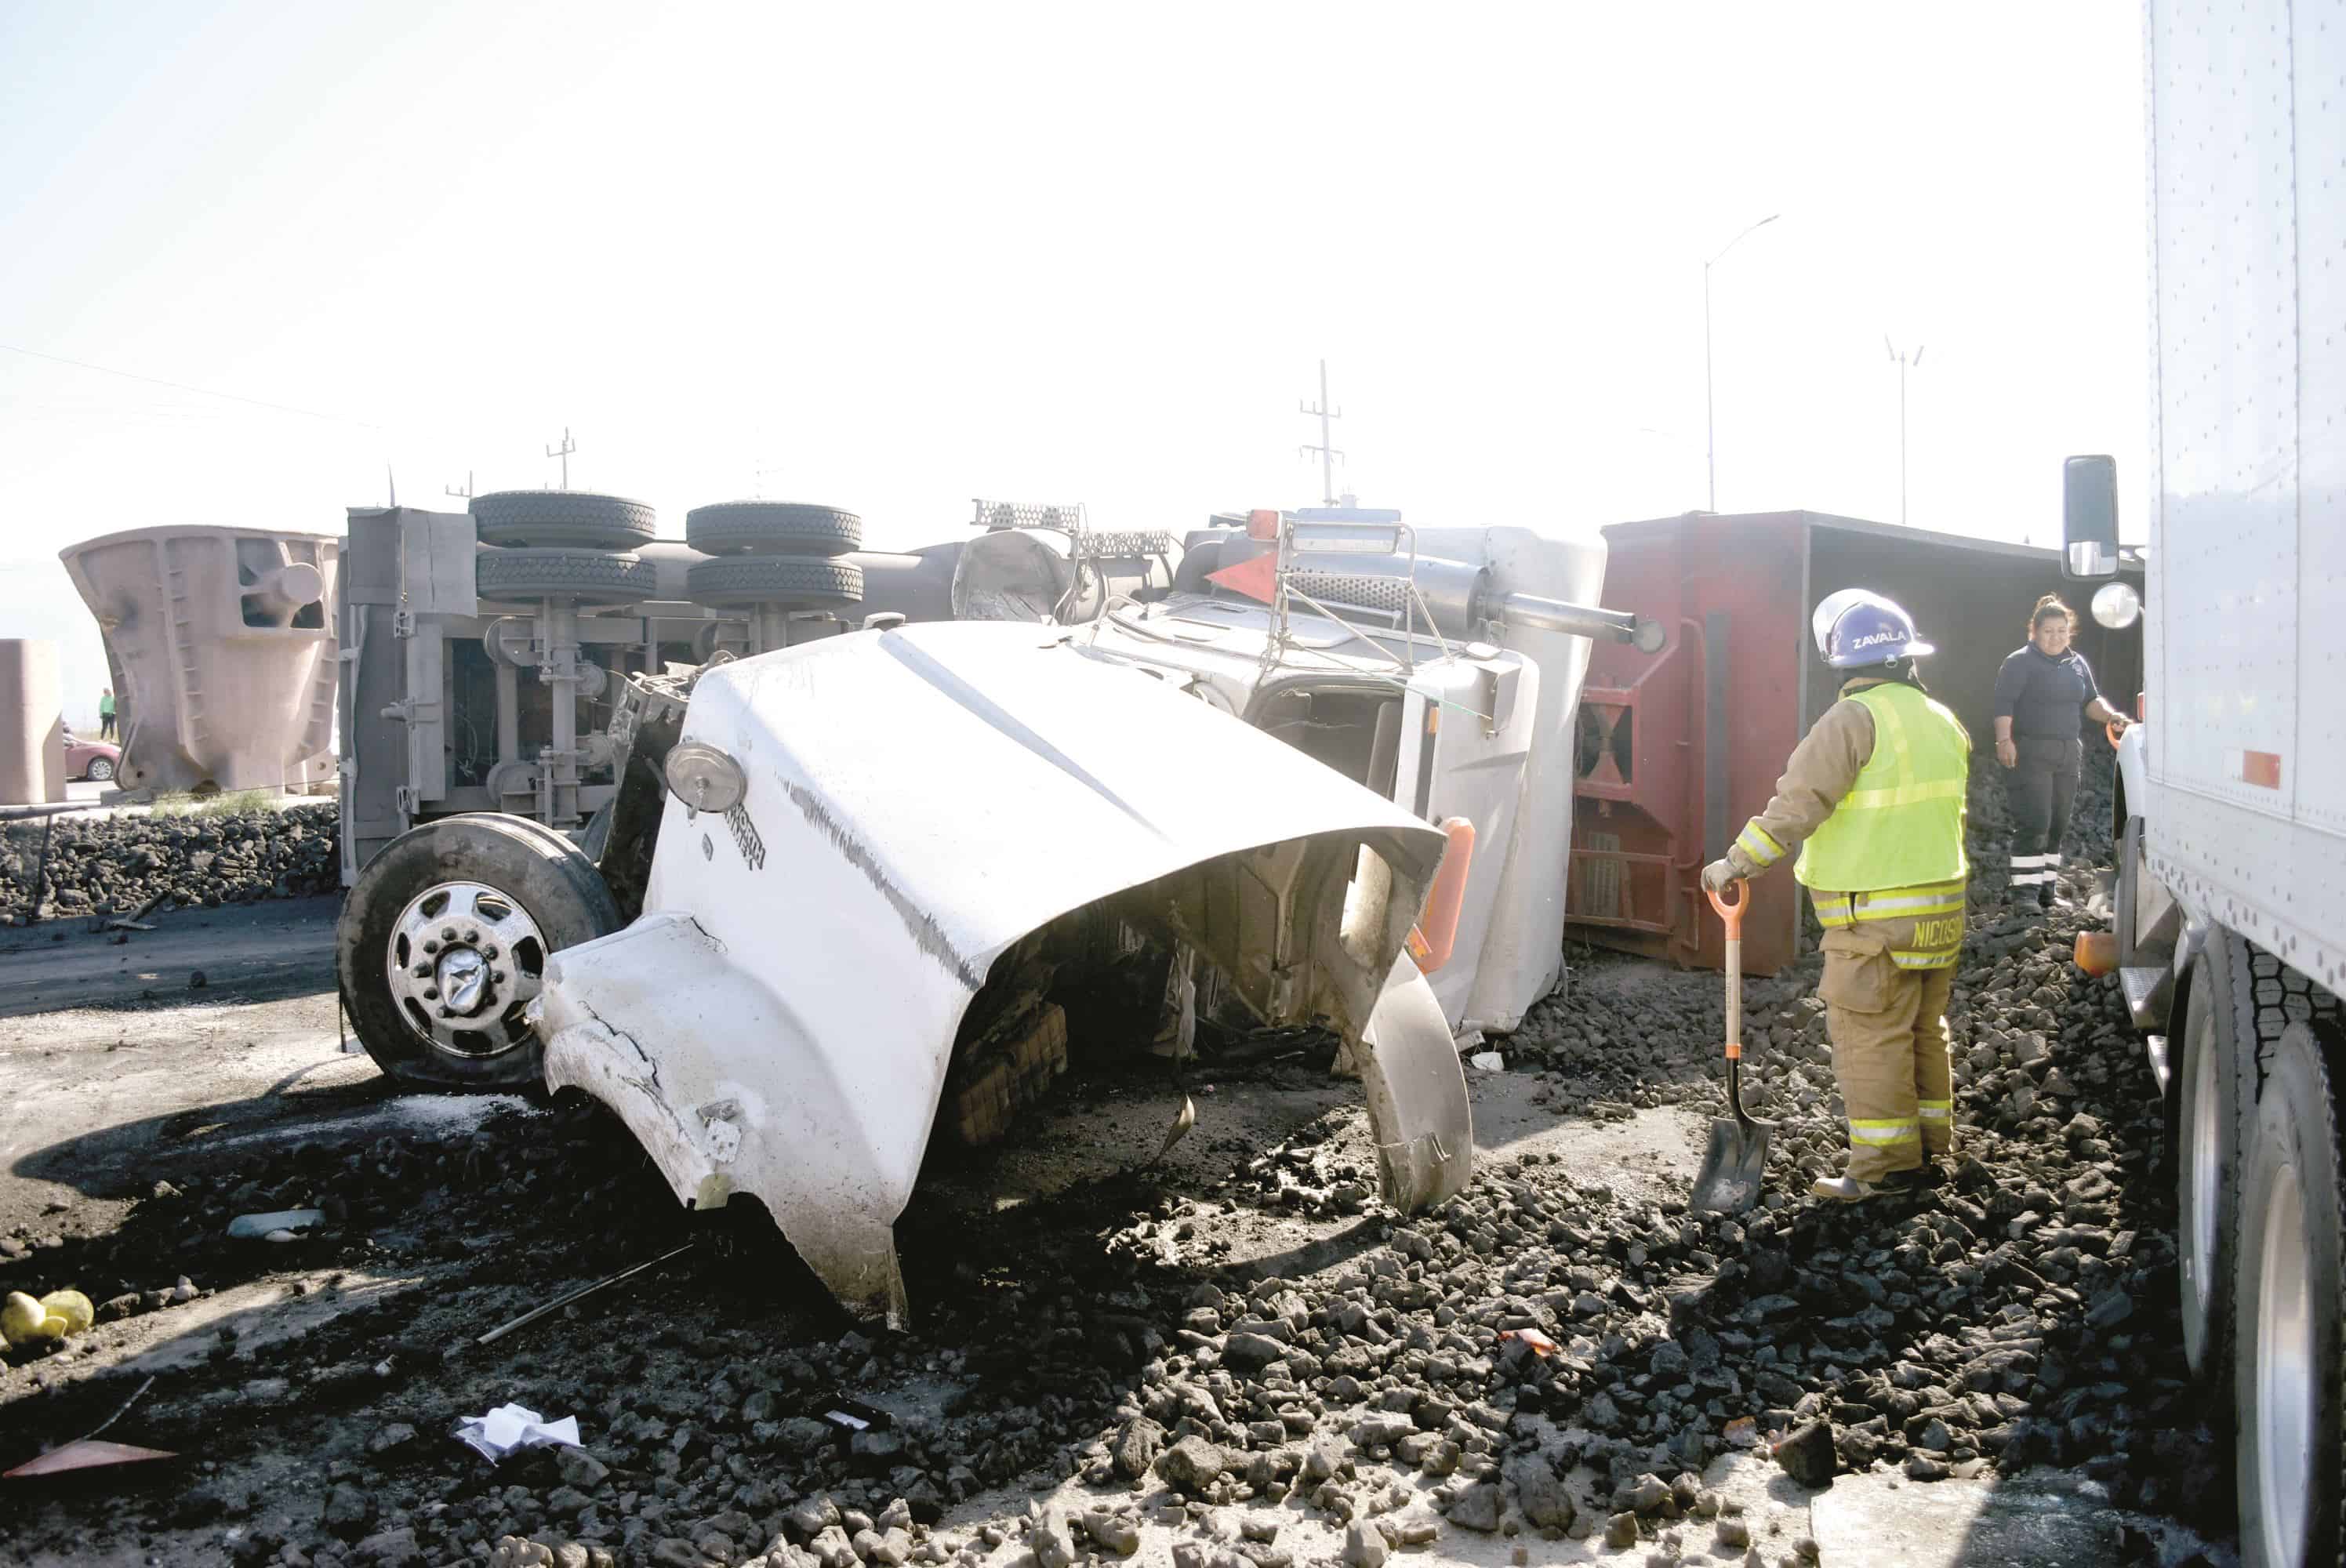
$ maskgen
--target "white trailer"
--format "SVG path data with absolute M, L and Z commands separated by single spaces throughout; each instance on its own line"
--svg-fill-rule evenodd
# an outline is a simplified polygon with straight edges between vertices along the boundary
M 2336 1566 L 2346 1554 L 2346 0 L 2148 0 L 2146 39 L 2150 209 L 2152 401 L 2144 717 L 2120 747 L 2114 958 L 2174 1118 L 2186 1359 L 2232 1421 L 2244 1564 Z M 2074 578 L 2113 578 L 2121 560 L 2111 460 L 2071 458 L 2066 477 L 2066 562 Z M 2121 625 L 2134 613 L 2130 592 L 2113 584 L 2096 594 L 2096 616 Z

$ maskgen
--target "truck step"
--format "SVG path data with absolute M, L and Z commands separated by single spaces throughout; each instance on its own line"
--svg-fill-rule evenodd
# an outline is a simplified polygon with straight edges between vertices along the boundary
M 2169 965 L 2120 967 L 2118 973 L 2131 1017 L 2137 1028 L 2147 1029 L 2165 1025 L 2173 987 L 2173 972 Z

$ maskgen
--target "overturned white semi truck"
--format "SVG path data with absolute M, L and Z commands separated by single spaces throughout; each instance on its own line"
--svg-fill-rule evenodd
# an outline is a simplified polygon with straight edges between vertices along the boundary
M 1188 975 L 1201 964 L 1203 1005 L 1270 1025 L 1324 1024 L 1365 1089 L 1386 1200 L 1413 1209 L 1458 1191 L 1471 1171 L 1472 1129 L 1454 1028 L 1511 1027 L 1559 974 L 1575 694 L 1590 635 L 1650 639 L 1651 629 L 1564 596 L 1596 594 L 1603 550 L 1506 528 L 1432 537 L 1471 561 L 1417 560 L 1410 532 L 1389 521 L 1262 513 L 1219 541 L 1264 561 L 1268 603 L 1178 585 L 1176 558 L 1113 591 L 1098 575 L 1102 540 L 1077 527 L 1050 553 L 1078 564 L 1031 620 L 998 548 L 963 553 L 954 607 L 1002 619 L 876 626 L 625 681 L 595 744 L 612 781 L 580 843 L 530 819 L 473 811 L 431 820 L 382 847 L 355 879 L 340 935 L 341 982 L 361 1039 L 385 1070 L 414 1083 L 576 1086 L 614 1108 L 689 1206 L 753 1196 L 842 1302 L 892 1317 L 906 1308 L 891 1234 L 939 1123 L 982 1135 L 1066 1064 L 1066 993 L 1139 970 L 1119 1039 L 1144 1049 L 1189 1012 Z M 1317 545 L 1382 544 L 1335 575 L 1304 570 Z

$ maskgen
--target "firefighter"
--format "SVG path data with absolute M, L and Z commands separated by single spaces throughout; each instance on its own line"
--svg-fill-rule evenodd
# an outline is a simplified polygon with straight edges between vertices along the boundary
M 1845 676 L 1837 700 L 1795 748 L 1766 809 L 1747 823 L 1727 856 L 1703 869 L 1703 885 L 1718 891 L 1738 878 L 1757 878 L 1798 849 L 1794 875 L 1808 890 L 1823 931 L 1824 970 L 1821 984 L 1851 1150 L 1846 1175 L 1817 1180 L 1814 1196 L 1848 1202 L 1938 1179 L 1953 1147 L 1950 1040 L 1944 1016 L 1964 926 L 1966 794 L 1971 738 L 1953 712 L 1925 693 L 1914 661 L 1933 652 L 1901 606 L 1870 590 L 1850 589 L 1828 596 L 1812 616 L 1813 638 L 1827 664 Z

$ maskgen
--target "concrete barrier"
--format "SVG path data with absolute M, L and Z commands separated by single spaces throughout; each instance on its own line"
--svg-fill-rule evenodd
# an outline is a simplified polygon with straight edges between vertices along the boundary
M 57 644 L 46 640 L 0 640 L 0 803 L 12 805 L 63 802 L 66 799 L 61 668 Z

